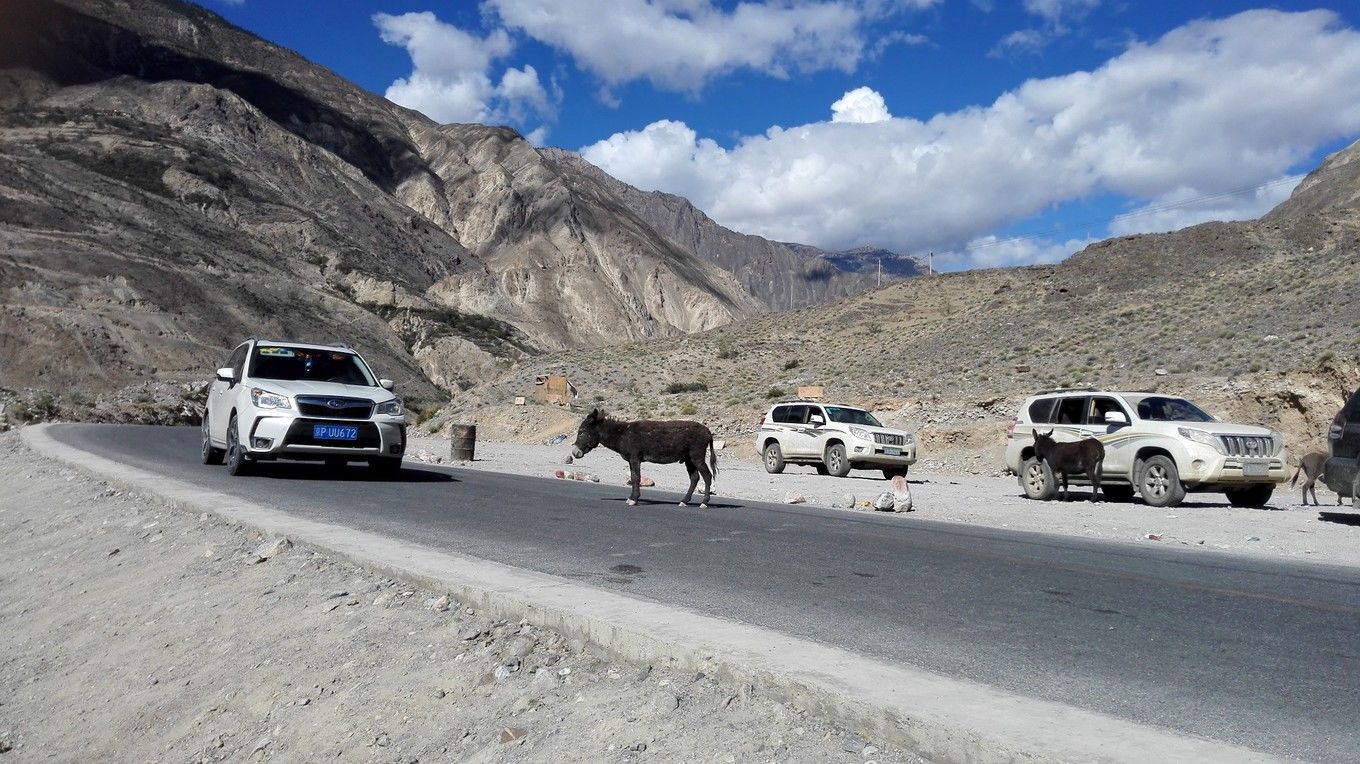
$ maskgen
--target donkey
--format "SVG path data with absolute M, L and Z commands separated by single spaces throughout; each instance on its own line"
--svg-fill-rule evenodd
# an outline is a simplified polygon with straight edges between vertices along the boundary
M 1305 479 L 1302 486 L 1302 501 L 1304 506 L 1308 506 L 1308 495 L 1311 490 L 1314 506 L 1320 506 L 1316 492 L 1315 483 L 1322 474 L 1328 455 L 1320 452 L 1313 452 L 1302 457 L 1300 465 L 1289 482 L 1292 488 L 1303 473 Z M 1338 507 L 1342 502 L 1342 497 L 1338 494 L 1337 501 Z
M 614 419 L 596 407 L 585 417 L 579 428 L 572 454 L 577 460 L 596 447 L 602 445 L 618 453 L 629 463 L 631 492 L 627 504 L 634 507 L 640 498 L 642 461 L 663 464 L 683 462 L 688 470 L 690 481 L 689 489 L 678 506 L 687 506 L 691 500 L 700 476 L 704 479 L 704 498 L 699 508 L 707 508 L 712 482 L 718 471 L 716 451 L 712 434 L 704 424 L 691 421 L 657 421 L 649 420 L 625 422 Z M 708 465 L 704 459 L 706 448 L 709 454 Z
M 1091 502 L 1095 501 L 1100 489 L 1103 463 L 1105 452 L 1103 444 L 1095 438 L 1087 438 L 1077 442 L 1059 443 L 1052 438 L 1053 429 L 1044 435 L 1032 430 L 1035 446 L 1035 455 L 1039 460 L 1047 463 L 1055 477 L 1061 475 L 1061 499 L 1065 501 L 1068 497 L 1068 479 L 1069 473 L 1079 474 L 1084 473 L 1090 478 L 1093 488 Z

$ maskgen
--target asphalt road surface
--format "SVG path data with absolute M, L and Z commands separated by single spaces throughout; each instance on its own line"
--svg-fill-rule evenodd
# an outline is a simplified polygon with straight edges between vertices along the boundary
M 52 430 L 57 440 L 128 464 L 313 518 L 576 580 L 595 586 L 772 628 L 873 656 L 1109 714 L 1291 757 L 1331 762 L 1360 760 L 1360 572 L 1343 567 L 1244 558 L 1206 551 L 1135 546 L 876 515 L 716 499 L 710 510 L 676 507 L 677 495 L 644 490 L 642 507 L 625 507 L 627 488 L 412 464 L 393 480 L 372 479 L 360 464 L 333 475 L 317 464 L 280 462 L 241 479 L 200 463 L 197 428 L 66 425 Z

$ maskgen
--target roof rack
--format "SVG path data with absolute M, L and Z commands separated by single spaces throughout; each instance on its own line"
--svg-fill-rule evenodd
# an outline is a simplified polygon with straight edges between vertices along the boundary
M 821 401 L 816 399 L 797 397 L 792 397 L 788 398 L 782 398 L 774 402 L 776 405 L 791 403 L 821 403 Z
M 1063 387 L 1040 390 L 1035 394 L 1039 395 L 1054 394 L 1064 392 L 1105 392 L 1102 388 L 1091 386 L 1078 386 L 1074 387 Z

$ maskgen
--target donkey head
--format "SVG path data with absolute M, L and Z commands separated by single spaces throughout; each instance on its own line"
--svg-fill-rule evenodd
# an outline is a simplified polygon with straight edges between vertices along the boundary
M 577 437 L 572 452 L 573 458 L 579 459 L 599 445 L 600 439 L 599 425 L 607 418 L 605 414 L 600 408 L 595 408 L 584 418 L 578 430 Z
M 1055 446 L 1056 442 L 1052 437 L 1054 431 L 1051 429 L 1046 433 L 1041 434 L 1032 429 L 1032 434 L 1034 439 L 1035 453 L 1041 458 Z

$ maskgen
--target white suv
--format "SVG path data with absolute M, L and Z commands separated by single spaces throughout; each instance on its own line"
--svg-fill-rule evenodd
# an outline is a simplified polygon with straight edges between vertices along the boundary
M 1057 492 L 1054 477 L 1047 464 L 1035 458 L 1033 432 L 1052 432 L 1057 441 L 1073 441 L 1095 436 L 1105 447 L 1101 489 L 1110 499 L 1130 500 L 1136 490 L 1148 504 L 1159 507 L 1177 506 L 1188 492 L 1224 492 L 1233 506 L 1258 507 L 1266 505 L 1276 485 L 1288 480 L 1287 457 L 1282 437 L 1274 431 L 1258 426 L 1220 422 L 1184 398 L 1145 392 L 1107 392 L 1094 389 L 1063 389 L 1043 392 L 1026 400 L 1007 435 L 1006 466 L 1019 476 L 1020 485 L 1028 498 L 1048 500 Z M 1071 482 L 1090 484 L 1084 476 Z
M 780 403 L 772 407 L 761 420 L 756 438 L 756 446 L 769 473 L 781 473 L 787 463 L 814 465 L 818 473 L 844 477 L 853 469 L 879 469 L 888 478 L 906 474 L 910 465 L 917 461 L 913 434 L 886 428 L 867 411 L 853 407 L 804 401 Z
M 351 348 L 251 339 L 239 345 L 211 384 L 202 425 L 202 462 L 220 465 L 225 458 L 230 475 L 244 474 L 253 462 L 282 458 L 325 461 L 328 466 L 339 469 L 352 460 L 366 460 L 372 468 L 388 475 L 399 472 L 406 440 L 404 403 L 391 392 L 393 382 L 375 377 L 361 357 Z

